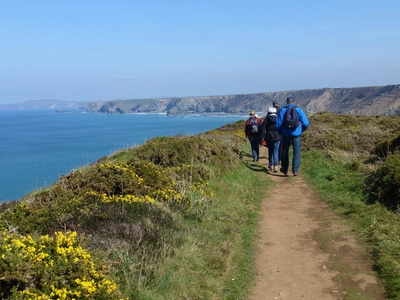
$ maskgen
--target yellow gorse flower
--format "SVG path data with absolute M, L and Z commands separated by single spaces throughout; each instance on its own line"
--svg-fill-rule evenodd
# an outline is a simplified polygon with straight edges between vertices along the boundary
M 117 290 L 117 285 L 103 274 L 104 267 L 96 268 L 91 255 L 79 243 L 77 232 L 56 232 L 51 236 L 45 235 L 40 237 L 36 240 L 30 236 L 24 236 L 16 234 L 11 234 L 4 231 L 0 233 L 1 238 L 0 243 L 0 253 L 5 265 L 9 267 L 11 272 L 20 272 L 24 274 L 24 278 L 37 278 L 43 277 L 43 280 L 49 283 L 48 285 L 36 287 L 30 282 L 26 284 L 27 289 L 20 291 L 15 291 L 16 294 L 31 299 L 55 299 L 94 298 L 98 295 L 110 294 Z M 47 277 L 54 272 L 60 272 L 64 278 L 63 286 L 59 286 L 60 282 L 51 283 L 51 279 L 61 276 L 56 274 L 53 276 Z M 65 278 L 65 274 L 71 274 L 70 282 Z M 6 275 L 8 270 L 4 269 Z M 28 270 L 25 266 L 29 266 Z
M 137 184 L 140 185 L 143 183 L 144 179 L 140 177 L 130 168 L 128 164 L 100 164 L 99 167 L 105 169 L 109 169 L 111 170 L 123 172 L 129 174 L 132 179 L 136 179 L 137 180 Z
M 108 195 L 104 193 L 100 195 L 96 192 L 92 192 L 89 194 L 94 195 L 100 197 L 102 202 L 105 203 L 142 203 L 144 202 L 155 203 L 155 200 L 151 197 L 147 195 L 143 196 L 137 196 L 129 194 L 125 195 L 116 195 L 108 196 Z

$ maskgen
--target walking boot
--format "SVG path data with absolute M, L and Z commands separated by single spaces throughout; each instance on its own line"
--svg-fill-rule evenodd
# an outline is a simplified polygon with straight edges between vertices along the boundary
M 284 174 L 286 177 L 287 173 L 288 172 L 284 172 L 283 168 L 280 168 L 280 172 Z

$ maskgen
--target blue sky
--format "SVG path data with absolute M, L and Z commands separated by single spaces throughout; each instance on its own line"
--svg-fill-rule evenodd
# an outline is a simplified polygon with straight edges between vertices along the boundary
M 119 0 L 111 1 L 95 0 L 46 1 L 13 0 L 0 2 L 0 103 L 11 103 L 37 99 L 53 99 L 71 101 L 87 101 L 240 94 L 329 87 L 350 87 L 395 84 L 400 84 L 400 1 L 342 0 L 266 1 L 257 0 L 171 1 Z

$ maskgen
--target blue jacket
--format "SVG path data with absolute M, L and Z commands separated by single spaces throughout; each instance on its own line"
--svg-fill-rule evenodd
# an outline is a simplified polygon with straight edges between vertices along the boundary
M 284 136 L 292 136 L 294 137 L 302 135 L 303 132 L 308 129 L 309 123 L 309 122 L 306 115 L 301 108 L 297 107 L 295 108 L 299 114 L 300 124 L 297 128 L 294 129 L 286 128 L 284 124 L 283 125 L 284 118 L 287 108 L 287 107 L 291 107 L 295 105 L 292 104 L 288 104 L 287 106 L 281 108 L 277 117 L 276 122 L 276 128 L 278 132 L 279 133 Z

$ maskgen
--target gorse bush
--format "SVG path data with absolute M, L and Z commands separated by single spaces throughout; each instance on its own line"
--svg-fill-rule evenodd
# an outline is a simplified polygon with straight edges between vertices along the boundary
M 49 297 L 64 299 L 106 299 L 116 297 L 121 286 L 131 296 L 151 281 L 161 261 L 174 253 L 174 249 L 184 241 L 187 229 L 183 219 L 200 220 L 214 195 L 207 185 L 216 170 L 227 170 L 238 162 L 238 152 L 233 135 L 232 140 L 198 136 L 188 137 L 177 136 L 170 138 L 156 138 L 139 147 L 119 152 L 92 165 L 63 176 L 52 186 L 37 192 L 24 200 L 2 206 L 3 210 L 0 216 L 0 229 L 4 232 L 15 232 L 13 237 L 9 234 L 5 236 L 3 250 L 9 250 L 11 246 L 20 250 L 8 252 L 7 258 L 12 264 L 2 264 L 2 270 L 7 276 L 2 289 L 4 295 L 18 295 L 22 298 Z M 86 258 L 96 257 L 99 250 L 109 259 L 103 261 L 104 269 L 112 268 L 118 279 L 115 284 L 99 273 L 103 267 L 95 267 L 96 259 L 87 264 L 93 268 L 88 270 L 79 255 L 83 252 Z M 79 246 L 77 237 L 87 237 L 86 250 Z M 76 257 L 64 258 L 66 251 L 75 252 Z M 43 235 L 36 241 L 30 237 L 33 233 Z M 35 252 L 31 259 L 25 254 L 26 249 Z M 58 245 L 65 242 L 67 250 L 59 250 Z M 47 241 L 56 248 L 42 246 L 43 241 Z M 61 263 L 74 262 L 69 270 Z M 28 261 L 18 259 L 22 254 Z M 126 253 L 123 258 L 115 253 Z M 127 260 L 133 260 L 133 264 L 127 265 Z M 83 268 L 77 270 L 75 263 Z M 29 272 L 41 278 L 32 277 Z M 74 272 L 77 277 L 68 276 Z M 53 251 L 52 256 L 45 251 Z M 42 285 L 46 280 L 47 286 Z
M 120 296 L 115 283 L 108 278 L 108 270 L 100 261 L 96 261 L 82 246 L 82 242 L 77 236 L 76 232 L 69 232 L 65 234 L 56 231 L 52 236 L 42 236 L 36 239 L 29 235 L 24 236 L 14 233 L 8 233 L 3 231 L 0 235 L 0 275 L 0 299 L 115 299 Z
M 305 133 L 302 142 L 305 148 L 310 149 L 322 149 L 351 152 L 361 155 L 368 156 L 376 143 L 384 140 L 393 138 L 393 134 L 400 132 L 400 125 L 396 122 L 392 120 L 397 117 L 379 116 L 375 117 L 355 116 L 348 116 L 322 112 L 310 116 L 310 127 Z
M 4 213 L 2 219 L 10 224 L 18 224 L 19 231 L 25 233 L 36 231 L 46 234 L 54 230 L 67 229 L 76 230 L 80 227 L 88 229 L 100 220 L 113 219 L 121 220 L 138 218 L 140 214 L 128 214 L 129 206 L 138 207 L 154 206 L 159 207 L 163 205 L 184 214 L 189 214 L 194 205 L 200 201 L 192 201 L 192 196 L 197 193 L 204 198 L 212 198 L 212 193 L 207 189 L 205 177 L 210 175 L 203 165 L 185 165 L 167 168 L 155 165 L 151 162 L 132 160 L 125 164 L 99 164 L 73 172 L 66 176 L 62 176 L 58 182 L 51 188 L 38 192 L 34 197 L 34 201 L 16 206 Z
M 245 138 L 245 134 L 244 130 L 246 121 L 244 120 L 240 120 L 236 122 L 231 124 L 226 124 L 219 128 L 214 130 L 208 131 L 200 136 L 208 136 L 212 138 L 216 136 L 219 138 L 222 136 L 226 137 L 234 143 L 232 144 L 240 144 L 248 140 Z
M 136 266 L 142 277 L 151 279 L 157 265 L 153 261 L 172 254 L 174 248 L 178 246 L 181 241 L 178 234 L 186 229 L 180 220 L 180 215 L 188 217 L 201 217 L 204 204 L 211 200 L 213 194 L 207 187 L 206 181 L 202 178 L 203 166 L 185 166 L 164 168 L 148 162 L 139 162 L 134 160 L 126 164 L 100 164 L 74 172 L 61 178 L 53 187 L 37 193 L 34 200 L 30 203 L 19 204 L 3 213 L 0 220 L 3 228 L 8 228 L 10 224 L 20 232 L 26 234 L 36 231 L 45 234 L 60 230 L 73 230 L 79 233 L 93 236 L 88 243 L 91 248 L 102 249 L 106 250 L 116 244 L 125 244 L 130 255 L 135 255 L 140 263 Z M 150 262 L 146 267 L 146 262 Z
M 395 152 L 400 151 L 400 135 L 397 136 L 397 137 L 386 140 L 384 140 L 378 143 L 372 148 L 371 153 L 376 155 L 379 157 L 384 158 L 388 155 L 390 154 L 394 154 Z
M 400 126 L 398 120 L 400 117 L 375 116 L 377 117 L 353 116 L 347 116 L 328 113 L 320 113 L 310 116 L 310 128 L 306 132 L 302 141 L 305 148 L 311 150 L 316 149 L 328 151 L 327 157 L 335 156 L 338 163 L 344 163 L 351 169 L 357 171 L 363 171 L 367 178 L 365 181 L 365 191 L 368 196 L 368 201 L 373 202 L 378 202 L 392 209 L 396 209 L 400 203 L 398 171 L 400 167 L 398 161 L 398 157 L 400 149 L 400 137 L 398 133 L 400 130 Z
M 178 166 L 184 164 L 209 164 L 223 168 L 237 164 L 237 157 L 240 152 L 236 146 L 237 142 L 241 139 L 234 135 L 230 134 L 229 138 L 232 143 L 228 147 L 226 141 L 213 135 L 184 136 L 166 137 L 158 137 L 150 140 L 141 146 L 127 152 L 121 152 L 109 158 L 118 161 L 122 158 L 124 160 L 128 158 L 133 159 L 149 161 L 157 165 L 165 167 L 172 166 Z
M 367 182 L 369 182 L 368 187 L 370 198 L 373 201 L 379 202 L 392 209 L 399 209 L 400 207 L 400 153 L 393 155 L 387 156 L 383 164 L 374 172 L 370 176 Z

